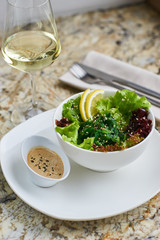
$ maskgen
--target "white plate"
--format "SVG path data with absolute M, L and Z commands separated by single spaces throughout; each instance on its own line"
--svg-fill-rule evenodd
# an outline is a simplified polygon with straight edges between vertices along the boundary
M 155 129 L 154 136 L 154 140 L 148 147 L 144 154 L 133 163 L 126 167 L 114 172 L 106 173 L 98 173 L 82 167 L 71 161 L 71 171 L 69 177 L 63 182 L 50 188 L 41 188 L 33 185 L 30 179 L 20 153 L 20 146 L 23 139 L 31 135 L 35 134 L 47 137 L 52 140 L 58 145 L 52 125 L 54 110 L 50 110 L 31 119 L 16 127 L 3 137 L 1 143 L 1 164 L 4 175 L 8 183 L 13 190 L 24 202 L 41 212 L 45 214 L 56 218 L 68 220 L 90 220 L 103 218 L 116 215 L 132 209 L 147 201 L 159 192 L 160 188 L 160 163 L 159 159 L 160 153 L 160 135 Z

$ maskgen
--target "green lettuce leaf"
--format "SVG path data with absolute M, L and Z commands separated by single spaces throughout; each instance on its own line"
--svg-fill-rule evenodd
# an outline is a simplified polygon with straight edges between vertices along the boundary
M 108 98 L 103 99 L 103 98 L 99 101 L 97 102 L 97 106 L 96 106 L 98 113 L 100 113 L 102 115 L 108 112 L 108 110 L 112 108 L 112 102 L 111 98 L 112 97 Z
M 94 137 L 85 139 L 84 140 L 81 144 L 76 144 L 78 143 L 74 142 L 72 137 L 70 137 L 70 138 L 64 135 L 62 135 L 62 139 L 65 141 L 70 143 L 80 148 L 82 148 L 87 150 L 91 150 L 94 148 L 92 147 L 94 142 Z
M 136 91 L 130 91 L 126 89 L 121 90 L 123 91 L 117 91 L 113 98 L 112 99 L 112 106 L 118 108 L 121 113 L 126 116 L 127 115 L 136 109 L 140 108 L 144 108 L 144 109 L 148 110 L 151 105 L 148 101 L 143 95 L 143 97 L 139 97 L 135 92 Z
M 79 105 L 81 97 L 82 96 L 78 96 L 76 99 L 72 99 L 68 101 L 68 102 L 63 105 L 63 107 L 62 116 L 67 118 L 71 121 L 73 122 L 76 121 L 82 121 L 79 109 Z
M 70 142 L 74 144 L 77 144 L 78 134 L 79 127 L 80 127 L 77 121 L 76 121 L 71 124 L 65 127 L 60 127 L 58 126 L 54 129 L 59 133 L 60 133 L 63 139 L 64 140 L 68 142 Z
M 105 99 L 101 99 L 97 104 L 97 111 L 101 114 L 103 114 L 107 112 L 110 112 L 113 118 L 114 116 L 117 121 L 119 118 L 120 123 L 123 125 L 126 123 L 124 122 L 128 123 L 132 110 L 133 111 L 139 108 L 143 108 L 147 110 L 149 109 L 151 105 L 145 97 L 139 97 L 134 91 L 126 90 L 128 89 L 124 89 L 120 91 L 117 91 L 114 96 L 110 96 L 109 98 Z
M 94 142 L 94 137 L 89 138 L 85 139 L 84 140 L 81 144 L 77 145 L 78 147 L 88 150 L 92 150 L 93 147 L 92 146 Z

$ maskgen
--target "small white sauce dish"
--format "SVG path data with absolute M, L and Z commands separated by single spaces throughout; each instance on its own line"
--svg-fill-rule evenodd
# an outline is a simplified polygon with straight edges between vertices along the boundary
M 52 141 L 44 137 L 40 136 L 32 136 L 27 138 L 22 142 L 21 149 L 21 154 L 25 164 L 27 167 L 31 181 L 36 185 L 40 187 L 50 187 L 66 179 L 68 176 L 70 172 L 70 163 L 68 158 L 60 147 L 56 146 Z M 61 158 L 63 162 L 64 168 L 64 172 L 62 177 L 57 179 L 45 177 L 40 175 L 30 168 L 27 162 L 27 156 L 30 150 L 35 147 L 39 147 L 39 146 L 48 148 L 57 153 Z

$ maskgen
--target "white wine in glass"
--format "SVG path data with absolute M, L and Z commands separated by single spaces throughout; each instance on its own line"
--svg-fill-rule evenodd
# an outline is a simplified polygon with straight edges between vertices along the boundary
M 33 72 L 39 71 L 53 63 L 55 59 L 59 56 L 61 49 L 60 41 L 59 40 L 56 25 L 51 6 L 50 0 L 8 0 L 7 10 L 4 33 L 2 45 L 2 55 L 5 61 L 11 66 L 19 70 L 26 72 L 30 74 L 32 91 L 32 100 L 30 106 L 27 105 L 27 109 L 22 105 L 14 111 L 15 120 L 20 122 L 33 116 L 45 110 L 45 104 L 37 101 L 36 96 L 36 85 Z

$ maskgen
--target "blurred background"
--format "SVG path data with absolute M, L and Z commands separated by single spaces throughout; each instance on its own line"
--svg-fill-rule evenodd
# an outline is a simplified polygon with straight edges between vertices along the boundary
M 86 12 L 98 9 L 104 9 L 117 7 L 125 5 L 134 4 L 139 2 L 143 2 L 145 0 L 86 0 L 62 0 L 51 0 L 52 4 L 54 7 L 54 11 L 55 17 L 69 15 L 71 15 L 82 12 Z M 0 0 L 0 30 L 4 29 L 3 28 L 3 23 L 5 11 L 6 4 L 6 0 Z

